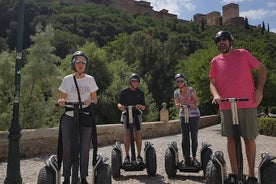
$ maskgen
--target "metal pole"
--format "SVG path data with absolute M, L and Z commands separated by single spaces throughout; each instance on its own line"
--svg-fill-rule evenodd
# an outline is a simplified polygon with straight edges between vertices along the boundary
M 20 87 L 21 74 L 22 52 L 23 35 L 24 15 L 24 0 L 18 0 L 18 14 L 17 21 L 18 19 L 17 30 L 17 34 L 16 57 L 15 75 L 14 88 L 14 93 L 13 112 L 13 116 L 11 124 L 9 131 L 9 137 L 8 135 L 9 143 L 8 157 L 7 168 L 7 175 L 4 182 L 6 184 L 22 184 L 22 178 L 20 172 L 20 156 L 19 141 L 21 137 L 21 129 L 19 123 L 19 109 Z

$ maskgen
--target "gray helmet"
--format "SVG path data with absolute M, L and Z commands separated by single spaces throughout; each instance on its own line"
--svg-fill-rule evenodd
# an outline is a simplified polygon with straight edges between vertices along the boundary
M 139 74 L 135 73 L 132 73 L 129 78 L 129 81 L 134 80 L 132 79 L 139 81 L 140 83 L 140 78 L 141 78 Z
M 177 74 L 176 74 L 174 78 L 175 78 L 175 80 L 179 78 L 182 78 L 186 80 L 185 76 L 183 74 L 179 73 Z
M 178 78 L 180 78 L 184 79 L 184 86 L 187 86 L 187 80 L 183 74 L 180 73 L 176 74 L 174 78 L 175 78 L 176 82 Z
M 85 58 L 88 62 L 88 58 L 85 52 L 81 51 L 75 51 L 72 56 L 71 63 L 71 67 L 74 71 L 75 70 L 75 66 L 74 68 L 75 63 L 75 59 L 77 56 L 81 56 L 85 57 Z
M 215 38 L 215 43 L 217 43 L 219 38 L 222 37 L 223 37 L 227 38 L 231 43 L 234 39 L 231 33 L 227 31 L 220 31 L 216 33 Z

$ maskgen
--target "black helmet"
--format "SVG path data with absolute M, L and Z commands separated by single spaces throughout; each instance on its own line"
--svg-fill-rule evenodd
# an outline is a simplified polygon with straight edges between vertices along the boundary
M 215 38 L 215 43 L 217 43 L 219 38 L 221 37 L 225 37 L 230 41 L 232 42 L 234 39 L 231 33 L 227 31 L 220 31 L 216 33 Z
M 88 60 L 88 58 L 85 52 L 81 51 L 75 51 L 72 56 L 71 63 L 71 67 L 74 71 L 75 69 L 74 65 L 75 63 L 75 59 L 77 56 L 81 56 L 85 57 L 86 60 Z
M 136 80 L 140 82 L 140 78 L 141 78 L 139 74 L 135 73 L 132 73 L 129 78 L 129 81 L 134 80 Z
M 186 80 L 185 76 L 183 74 L 179 73 L 177 74 L 176 74 L 174 78 L 175 78 L 175 80 L 179 78 L 182 78 Z

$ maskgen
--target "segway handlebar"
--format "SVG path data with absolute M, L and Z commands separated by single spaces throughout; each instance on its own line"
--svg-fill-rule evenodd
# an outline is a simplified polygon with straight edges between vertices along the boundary
M 65 102 L 65 105 L 73 105 L 71 106 L 78 105 L 84 105 L 84 102 Z M 60 105 L 57 103 L 54 105 L 58 107 Z
M 249 101 L 249 99 L 247 98 L 225 98 L 220 100 L 223 102 L 228 102 L 241 101 Z

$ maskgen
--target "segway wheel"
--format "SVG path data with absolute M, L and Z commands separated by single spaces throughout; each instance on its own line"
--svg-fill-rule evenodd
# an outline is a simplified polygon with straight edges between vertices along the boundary
M 121 155 L 117 150 L 113 149 L 112 152 L 111 157 L 112 157 L 111 161 L 112 175 L 115 178 L 120 177 L 120 170 L 122 161 L 121 160 Z
M 44 167 L 40 169 L 38 176 L 37 184 L 53 184 L 54 182 L 54 174 L 53 172 L 49 167 L 45 166 Z
M 175 156 L 173 153 L 173 151 L 169 148 L 167 148 L 165 154 L 165 169 L 167 174 L 169 178 L 171 177 L 175 177 L 176 175 L 177 170 Z
M 209 161 L 206 167 L 205 178 L 206 176 L 206 184 L 222 184 L 221 179 L 221 172 L 219 167 L 213 160 L 209 160 Z
M 204 176 L 206 176 L 206 168 L 209 161 L 211 159 L 212 151 L 210 148 L 206 148 L 202 153 L 201 158 L 201 163 Z
M 276 174 L 275 176 L 276 170 L 276 163 L 272 162 L 269 162 L 262 170 L 262 172 L 260 174 L 262 183 L 267 184 L 275 184 L 276 178 Z
M 152 147 L 150 147 L 146 152 L 146 162 L 147 172 L 148 176 L 155 176 L 157 168 L 156 156 L 156 152 L 154 148 Z
M 111 169 L 109 165 L 107 164 L 102 164 L 98 166 L 97 170 L 97 174 L 95 180 L 96 180 L 96 184 L 110 184 L 112 183 L 111 174 Z

